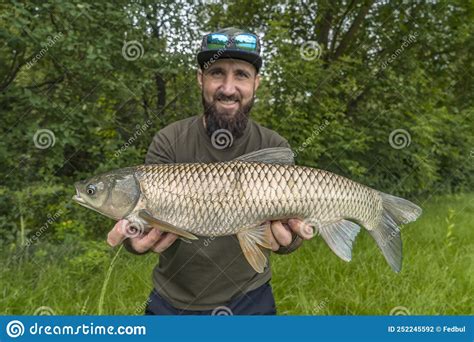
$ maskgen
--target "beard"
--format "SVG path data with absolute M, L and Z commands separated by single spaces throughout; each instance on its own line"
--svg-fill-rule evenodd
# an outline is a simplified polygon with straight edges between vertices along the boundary
M 234 139 L 240 138 L 243 134 L 247 125 L 249 117 L 249 113 L 254 103 L 254 95 L 247 105 L 239 107 L 235 113 L 231 114 L 225 111 L 219 111 L 216 106 L 217 101 L 222 100 L 240 100 L 233 96 L 227 96 L 221 93 L 218 93 L 214 96 L 212 104 L 206 101 L 202 93 L 202 101 L 204 108 L 204 115 L 206 122 L 206 130 L 209 137 L 211 137 L 214 132 L 220 129 L 224 129 L 230 132 L 230 133 Z

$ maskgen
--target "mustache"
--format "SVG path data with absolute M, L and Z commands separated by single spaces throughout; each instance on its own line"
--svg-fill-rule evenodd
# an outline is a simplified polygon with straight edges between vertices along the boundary
M 231 95 L 229 96 L 222 93 L 217 93 L 214 97 L 214 101 L 240 101 L 240 97 L 236 94 L 235 95 Z

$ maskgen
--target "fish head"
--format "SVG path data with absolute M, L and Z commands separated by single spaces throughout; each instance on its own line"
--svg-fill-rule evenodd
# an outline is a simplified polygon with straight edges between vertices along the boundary
M 81 181 L 75 183 L 76 195 L 72 197 L 77 203 L 85 207 L 93 210 L 113 219 L 118 220 L 124 218 L 133 211 L 140 197 L 141 192 L 139 183 L 135 177 L 133 168 L 128 168 L 109 172 Z

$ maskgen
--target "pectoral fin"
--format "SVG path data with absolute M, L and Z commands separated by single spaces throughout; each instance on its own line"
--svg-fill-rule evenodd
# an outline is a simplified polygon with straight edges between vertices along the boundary
M 144 210 L 139 210 L 138 216 L 152 226 L 162 231 L 172 233 L 184 238 L 191 240 L 197 240 L 198 238 L 194 235 L 190 233 L 167 222 L 158 219 L 152 216 L 148 211 Z
M 240 231 L 237 235 L 240 245 L 245 256 L 247 260 L 257 273 L 261 273 L 263 272 L 267 263 L 267 258 L 258 245 L 271 250 L 271 235 L 270 224 L 266 224 L 264 225 L 250 228 Z
M 335 254 L 345 261 L 350 261 L 352 257 L 352 246 L 355 239 L 361 228 L 356 224 L 350 221 L 343 219 L 328 224 L 324 224 L 317 227 L 320 234 Z

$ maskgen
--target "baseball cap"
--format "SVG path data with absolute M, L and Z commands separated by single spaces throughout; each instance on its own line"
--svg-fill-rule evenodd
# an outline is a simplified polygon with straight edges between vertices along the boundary
M 216 32 L 205 35 L 203 38 L 200 51 L 197 55 L 197 59 L 198 63 L 202 69 L 206 69 L 218 59 L 230 58 L 243 60 L 255 66 L 258 73 L 262 65 L 262 59 L 260 55 L 261 46 L 258 36 L 253 33 L 234 27 L 227 27 Z

